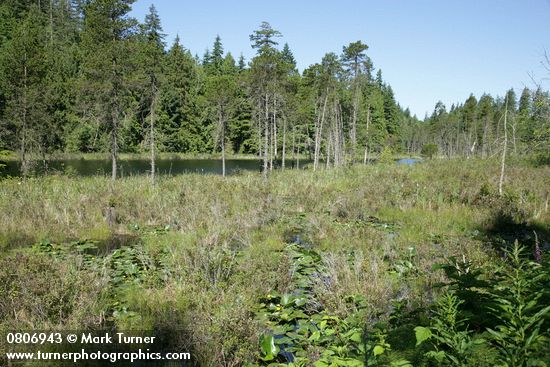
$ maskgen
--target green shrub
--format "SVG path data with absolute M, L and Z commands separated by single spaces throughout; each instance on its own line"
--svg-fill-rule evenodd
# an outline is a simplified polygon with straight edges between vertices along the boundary
M 544 366 L 544 358 L 548 363 L 549 356 L 544 354 L 543 346 L 550 343 L 548 330 L 540 330 L 550 310 L 550 305 L 543 304 L 540 300 L 543 295 L 544 289 L 539 288 L 541 279 L 547 279 L 547 274 L 538 263 L 529 260 L 524 257 L 523 250 L 516 241 L 514 248 L 507 252 L 508 261 L 505 267 L 496 273 L 496 278 L 493 284 L 492 296 L 494 301 L 493 313 L 498 320 L 498 324 L 491 328 L 487 329 L 491 335 L 490 341 L 500 352 L 500 360 L 503 365 L 515 367 L 520 366 Z
M 394 161 L 394 155 L 392 150 L 391 147 L 387 146 L 385 147 L 384 147 L 380 154 L 379 158 L 379 162 L 384 164 L 393 163 Z
M 422 146 L 421 153 L 422 156 L 427 158 L 432 159 L 434 155 L 436 155 L 437 154 L 439 149 L 438 145 L 433 143 L 428 143 L 430 144 L 425 144 Z
M 436 304 L 431 318 L 432 322 L 429 328 L 419 326 L 415 328 L 415 332 L 417 341 L 417 346 L 429 340 L 434 348 L 425 354 L 429 359 L 433 359 L 440 366 L 447 365 L 461 367 L 471 366 L 474 363 L 473 358 L 475 351 L 486 341 L 481 338 L 474 338 L 473 332 L 467 328 L 467 320 L 463 319 L 459 314 L 459 306 L 464 302 L 451 292 L 447 292 L 440 298 Z

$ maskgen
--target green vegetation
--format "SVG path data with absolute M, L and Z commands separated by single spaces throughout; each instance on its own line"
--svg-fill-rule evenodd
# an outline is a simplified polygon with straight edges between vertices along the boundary
M 512 154 L 536 154 L 541 165 L 549 161 L 549 94 L 541 89 L 524 89 L 518 101 L 513 90 L 507 91 L 504 98 L 484 95 L 478 99 L 472 95 L 463 104 L 453 105 L 449 110 L 439 101 L 432 115 L 420 120 L 397 102 L 392 89 L 368 55 L 369 46 L 361 41 L 351 42 L 335 52 L 329 52 L 318 62 L 299 72 L 289 44 L 279 45 L 282 34 L 266 22 L 251 32 L 250 41 L 256 54 L 251 60 L 237 59 L 223 48 L 222 37 L 216 37 L 212 47 L 201 57 L 191 55 L 178 37 L 172 45 L 166 45 L 160 17 L 153 5 L 142 23 L 128 15 L 135 0 L 53 0 L 45 2 L 9 0 L 0 3 L 0 149 L 14 152 L 19 159 L 23 176 L 32 173 L 34 161 L 61 154 L 88 153 L 108 153 L 113 161 L 112 177 L 116 178 L 116 162 L 120 153 L 146 154 L 151 160 L 152 184 L 155 180 L 155 160 L 158 152 L 193 154 L 247 154 L 263 157 L 265 175 L 273 168 L 273 162 L 305 155 L 314 161 L 313 167 L 346 165 L 351 162 L 364 162 L 388 148 L 396 154 L 432 156 L 436 147 L 440 155 L 451 157 L 490 157 L 500 153 L 505 136 Z M 506 111 L 509 124 L 503 126 Z
M 173 350 L 190 352 L 195 366 L 422 366 L 473 366 L 540 367 L 550 365 L 550 96 L 546 90 L 524 88 L 518 101 L 514 90 L 506 91 L 505 97 L 473 96 L 449 109 L 440 101 L 432 114 L 420 120 L 398 104 L 391 87 L 368 55 L 369 46 L 359 40 L 325 54 L 319 62 L 299 71 L 289 44 L 278 44 L 283 35 L 266 21 L 250 33 L 254 57 L 249 61 L 225 51 L 220 35 L 202 57 L 191 55 L 179 38 L 167 47 L 161 21 L 153 5 L 142 23 L 129 16 L 134 0 L 7 0 L 0 2 L 0 173 L 18 159 L 21 177 L 0 177 L 0 335 L 19 330 L 142 330 L 161 334 Z M 222 157 L 222 176 L 188 174 L 174 177 L 159 176 L 158 157 Z M 102 176 L 78 177 L 74 168 L 62 164 L 55 174 L 40 174 L 39 164 L 48 172 L 48 159 L 70 157 L 83 160 L 108 157 L 112 161 L 111 180 Z M 241 174 L 225 177 L 225 157 L 262 158 L 263 175 Z M 150 177 L 124 177 L 117 163 L 121 159 L 150 158 Z M 412 166 L 397 166 L 395 156 L 430 158 Z M 12 365 L 3 356 L 9 346 L 3 336 L 0 340 L 0 364 Z
M 548 209 L 550 170 L 523 160 L 510 160 L 504 196 L 498 194 L 499 163 L 495 160 L 434 160 L 410 167 L 388 163 L 320 171 L 276 170 L 266 183 L 260 175 L 158 177 L 156 187 L 149 186 L 147 176 L 118 179 L 111 191 L 107 177 L 78 178 L 61 176 L 3 180 L 0 189 L 1 228 L 0 241 L 3 248 L 0 270 L 0 331 L 22 329 L 61 329 L 115 327 L 123 331 L 137 327 L 165 332 L 179 348 L 191 352 L 196 365 L 212 366 L 251 365 L 340 366 L 433 366 L 529 366 L 549 364 L 549 270 L 550 213 Z M 115 220 L 108 226 L 106 208 L 113 206 Z
M 429 143 L 431 144 L 425 144 L 422 146 L 421 153 L 422 156 L 425 157 L 432 159 L 434 155 L 436 155 L 438 151 L 438 147 L 437 144 Z

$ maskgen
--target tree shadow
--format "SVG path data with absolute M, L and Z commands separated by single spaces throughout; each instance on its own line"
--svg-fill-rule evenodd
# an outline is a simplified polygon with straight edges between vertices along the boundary
M 498 211 L 485 225 L 480 228 L 483 240 L 491 244 L 497 251 L 501 251 L 509 249 L 513 246 L 515 241 L 526 248 L 528 252 L 533 253 L 537 243 L 541 250 L 546 251 L 550 250 L 550 227 L 537 223 L 530 223 L 526 221 L 519 221 L 506 214 Z

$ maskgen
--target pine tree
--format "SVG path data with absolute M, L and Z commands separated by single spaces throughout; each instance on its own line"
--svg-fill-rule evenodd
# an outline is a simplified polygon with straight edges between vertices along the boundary
M 532 108 L 531 97 L 531 93 L 528 88 L 524 88 L 522 91 L 519 102 L 518 111 L 518 129 L 519 139 L 524 145 L 531 141 L 533 137 L 533 132 L 531 120 L 531 112 Z
M 381 89 L 377 85 L 373 88 L 371 88 L 368 98 L 368 105 L 370 109 L 370 123 L 367 129 L 367 138 L 365 152 L 365 156 L 368 156 L 368 151 L 380 151 L 386 144 L 388 136 L 387 122 L 385 118 L 384 101 L 384 97 Z
M 106 127 L 110 135 L 110 147 L 112 163 L 111 178 L 115 181 L 117 174 L 117 161 L 119 146 L 119 130 L 124 111 L 127 107 L 125 98 L 129 90 L 128 81 L 131 72 L 130 37 L 134 30 L 135 21 L 127 16 L 134 0 L 91 0 L 85 7 L 85 21 L 82 36 L 81 50 L 83 55 L 82 62 L 84 81 L 84 90 L 89 102 L 101 120 L 105 122 Z
M 30 169 L 30 159 L 29 154 L 40 152 L 49 131 L 50 125 L 43 94 L 45 78 L 47 73 L 44 61 L 45 55 L 45 45 L 44 18 L 38 6 L 32 5 L 21 21 L 14 29 L 9 41 L 3 46 L 0 61 L 0 83 L 4 92 L 5 104 L 4 117 L 1 121 L 0 132 L 7 141 L 18 142 L 8 148 L 18 149 L 22 175 L 27 176 Z
M 222 65 L 224 60 L 224 51 L 220 36 L 217 35 L 214 42 L 211 55 L 210 56 L 209 65 L 213 71 L 213 73 L 220 74 Z
M 532 150 L 538 154 L 539 154 L 542 160 L 547 161 L 550 159 L 550 97 L 549 92 L 542 90 L 540 86 L 535 91 L 533 95 L 533 107 L 532 118 L 533 130 Z
M 271 27 L 270 23 L 264 22 L 260 25 L 260 29 L 254 31 L 250 38 L 253 48 L 257 50 L 257 56 L 253 58 L 251 66 L 251 93 L 254 97 L 255 114 L 258 130 L 258 136 L 260 141 L 258 145 L 263 154 L 263 174 L 265 179 L 267 179 L 268 171 L 272 167 L 274 149 L 276 126 L 277 85 L 280 79 L 280 54 L 275 47 L 278 44 L 275 38 L 281 37 L 281 33 Z
M 160 93 L 160 103 L 159 128 L 164 139 L 164 146 L 166 150 L 174 152 L 197 152 L 206 151 L 207 147 L 203 139 L 204 133 L 201 119 L 199 115 L 199 86 L 198 65 L 192 56 L 180 43 L 178 36 L 166 56 L 164 78 Z
M 228 52 L 223 60 L 223 61 L 220 67 L 220 74 L 223 75 L 234 75 L 238 73 L 239 69 L 235 62 L 235 60 L 230 52 Z
M 488 156 L 491 152 L 491 148 L 490 144 L 493 140 L 495 131 L 493 131 L 494 127 L 494 99 L 489 95 L 485 94 L 480 97 L 478 105 L 478 113 L 477 118 L 479 121 L 480 128 L 476 137 L 476 140 L 480 142 L 481 156 L 484 158 Z M 500 127 L 495 127 L 497 137 L 499 128 Z
M 216 121 L 216 125 L 214 143 L 215 147 L 219 144 L 222 154 L 222 175 L 226 176 L 226 167 L 225 163 L 227 136 L 228 136 L 228 123 L 233 117 L 235 108 L 237 105 L 237 86 L 235 80 L 234 75 L 230 74 L 225 74 L 221 75 L 214 75 L 209 77 L 206 90 L 206 95 L 210 105 L 210 113 L 212 118 Z
M 253 43 L 251 48 L 257 49 L 259 55 L 268 55 L 276 52 L 275 46 L 279 43 L 274 39 L 282 36 L 280 32 L 272 28 L 268 22 L 262 22 L 259 29 L 254 31 L 253 35 L 250 35 L 250 39 Z
M 144 24 L 142 26 L 141 33 L 143 37 L 141 47 L 142 55 L 141 66 L 143 70 L 144 77 L 143 82 L 144 89 L 143 94 L 145 102 L 148 106 L 149 124 L 149 136 L 151 160 L 151 176 L 152 184 L 155 185 L 155 171 L 156 141 L 155 136 L 156 132 L 155 127 L 157 111 L 159 89 L 163 72 L 163 65 L 164 49 L 165 45 L 164 40 L 165 36 L 162 29 L 159 16 L 153 4 L 148 11 L 150 12 L 146 15 Z
M 509 123 L 508 125 L 511 127 L 511 137 L 512 147 L 515 155 L 517 152 L 517 137 L 518 131 L 517 104 L 518 104 L 516 96 L 514 89 L 509 89 L 506 94 L 505 101 L 505 108 L 507 108 L 507 116 Z M 500 126 L 497 121 L 497 132 Z M 497 140 L 501 134 L 497 133 Z
M 386 128 L 389 135 L 397 135 L 399 129 L 400 119 L 400 110 L 395 99 L 392 87 L 388 85 L 384 85 L 382 92 L 384 100 L 384 117 L 386 121 Z
M 246 66 L 246 62 L 244 56 L 241 54 L 238 61 L 238 65 L 239 71 L 241 71 L 245 70 Z
M 467 156 L 469 157 L 476 152 L 476 147 L 478 143 L 477 138 L 477 100 L 473 94 L 466 100 L 463 108 L 462 129 L 463 133 L 465 136 L 464 140 L 466 143 L 466 147 L 464 147 Z
M 360 110 L 361 102 L 361 85 L 362 79 L 361 77 L 364 71 L 364 66 L 368 59 L 365 52 L 368 48 L 368 46 L 360 41 L 350 43 L 347 47 L 343 47 L 343 51 L 342 60 L 347 67 L 352 79 L 351 87 L 353 96 L 352 110 L 350 126 L 351 154 L 353 160 L 355 153 L 355 147 L 357 143 L 357 128 L 358 118 L 361 112 Z
M 78 75 L 78 67 L 79 63 L 78 54 L 79 31 L 82 25 L 80 15 L 70 0 L 60 0 L 56 1 L 50 0 L 47 17 L 47 36 L 46 55 L 47 81 L 44 91 L 44 95 L 48 109 L 48 113 L 51 117 L 51 126 L 45 151 L 66 150 L 72 148 L 67 146 L 74 131 L 79 131 L 74 127 L 77 118 L 74 107 L 77 91 L 74 85 Z M 73 150 L 79 150 L 79 146 Z
M 288 43 L 285 43 L 281 52 L 281 57 L 283 61 L 284 62 L 289 65 L 289 69 L 294 70 L 296 67 L 296 61 L 292 52 L 289 47 Z
M 206 49 L 203 56 L 202 61 L 202 66 L 205 67 L 209 66 L 211 63 L 211 54 L 209 49 Z

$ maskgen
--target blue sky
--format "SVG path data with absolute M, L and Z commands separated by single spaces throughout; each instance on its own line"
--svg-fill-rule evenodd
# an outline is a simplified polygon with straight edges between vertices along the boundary
M 249 0 L 239 1 L 205 0 L 201 1 L 175 0 L 137 0 L 132 15 L 141 21 L 153 2 L 160 15 L 168 43 L 171 44 L 177 33 L 180 37 L 182 44 L 194 54 L 203 55 L 206 48 L 210 48 L 217 33 L 221 37 L 225 50 L 230 52 L 237 58 L 241 53 L 249 60 L 254 53 L 250 46 L 249 35 L 263 21 L 267 21 L 284 35 L 280 43 L 288 42 L 301 70 L 313 63 L 319 62 L 326 52 L 341 53 L 343 46 L 359 39 L 369 45 L 368 55 L 373 59 L 375 68 L 382 68 L 384 79 L 392 85 L 397 99 L 400 103 L 422 118 L 426 112 L 431 113 L 436 102 L 441 99 L 449 108 L 452 103 L 462 102 L 472 93 L 478 96 L 485 92 L 500 96 L 509 88 L 535 87 L 534 80 L 548 89 L 550 83 L 543 78 L 550 76 L 541 65 L 545 49 L 550 53 L 550 0 L 396 0 L 374 1 L 348 0 L 287 0 L 267 1 Z

